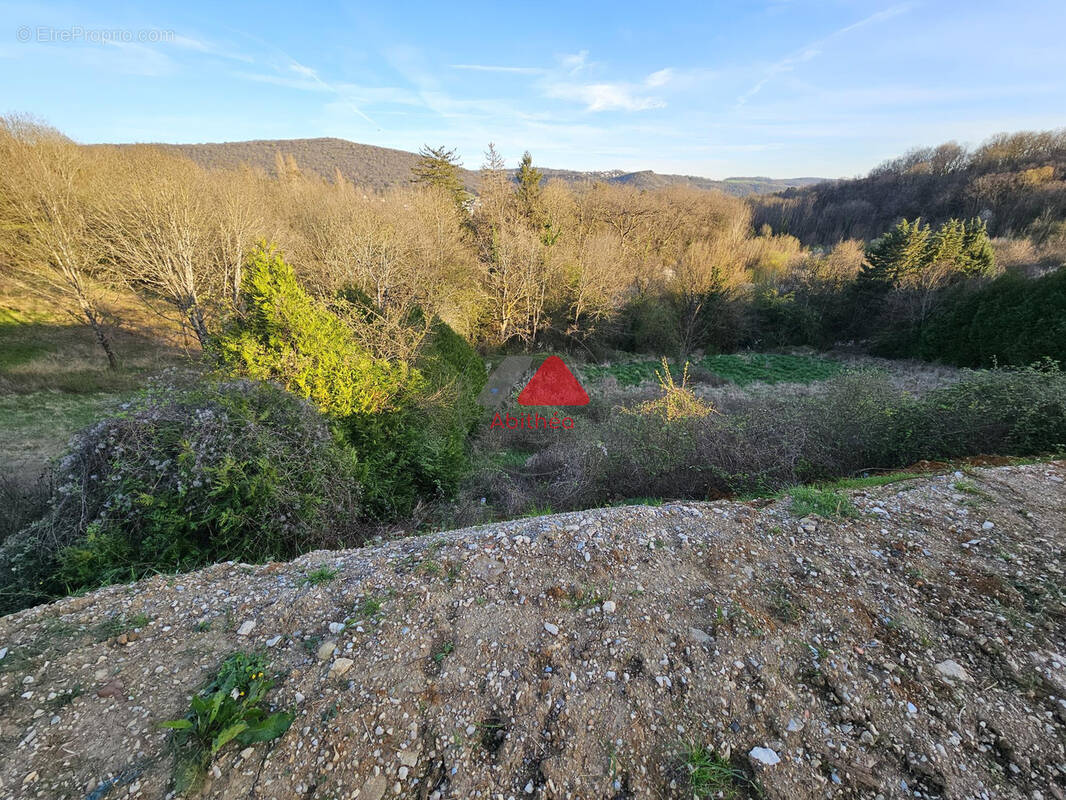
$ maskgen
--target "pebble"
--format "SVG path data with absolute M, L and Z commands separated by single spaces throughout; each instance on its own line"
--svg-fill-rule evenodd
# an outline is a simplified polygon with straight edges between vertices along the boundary
M 616 609 L 616 604 L 613 600 L 608 600 L 603 602 L 602 607 L 603 613 L 607 614 L 611 614 L 615 613 Z
M 354 662 L 352 659 L 340 657 L 336 659 L 330 667 L 330 674 L 338 677 L 343 675 L 353 666 Z
M 254 620 L 247 620 L 242 623 L 235 633 L 240 636 L 249 636 L 254 629 L 256 624 Z
M 320 660 L 326 660 L 330 658 L 336 650 L 337 648 L 336 642 L 332 641 L 326 641 L 317 649 L 317 658 Z
M 948 678 L 972 683 L 972 679 L 964 668 L 954 660 L 949 659 L 935 665 L 935 669 L 942 675 Z
M 760 763 L 766 766 L 772 766 L 780 763 L 781 759 L 775 751 L 769 748 L 763 747 L 754 747 L 749 754 L 749 758 L 756 762 Z
M 559 627 L 551 622 L 545 622 L 544 627 L 545 631 L 554 636 L 559 634 Z

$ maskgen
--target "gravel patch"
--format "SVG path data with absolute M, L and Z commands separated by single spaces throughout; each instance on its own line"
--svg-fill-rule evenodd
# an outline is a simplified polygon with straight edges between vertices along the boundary
M 602 509 L 507 522 L 264 565 L 220 564 L 192 574 L 159 577 L 0 617 L 0 798 L 167 797 L 174 756 L 159 722 L 184 715 L 190 700 L 234 649 L 262 649 L 280 675 L 268 701 L 297 715 L 290 731 L 274 742 L 220 751 L 202 794 L 215 798 L 691 798 L 684 753 L 695 743 L 733 765 L 737 795 L 776 798 L 1066 798 L 1066 461 L 924 477 L 850 494 L 860 516 L 846 519 L 795 518 L 787 501 L 690 503 Z M 323 564 L 338 573 L 318 586 L 304 578 Z

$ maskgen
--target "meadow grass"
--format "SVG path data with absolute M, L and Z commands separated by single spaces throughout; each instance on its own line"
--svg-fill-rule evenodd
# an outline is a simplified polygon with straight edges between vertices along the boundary
M 807 355 L 742 353 L 706 356 L 689 365 L 699 367 L 725 381 L 741 386 L 757 383 L 798 383 L 805 384 L 828 379 L 844 371 L 846 365 L 831 359 Z M 661 362 L 654 360 L 630 360 L 607 365 L 587 365 L 580 368 L 581 375 L 591 383 L 597 383 L 608 377 L 614 378 L 620 386 L 636 386 L 657 381 L 656 371 L 661 369 Z M 671 373 L 676 378 L 680 377 L 680 369 L 675 362 L 670 365 Z

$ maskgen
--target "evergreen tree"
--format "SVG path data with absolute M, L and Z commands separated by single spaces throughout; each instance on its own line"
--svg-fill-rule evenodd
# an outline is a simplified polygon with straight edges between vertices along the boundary
M 977 218 L 967 223 L 951 218 L 934 232 L 928 225 L 922 225 L 920 219 L 910 222 L 904 219 L 893 229 L 872 243 L 867 250 L 867 263 L 862 272 L 864 280 L 895 286 L 910 284 L 933 278 L 934 272 L 941 277 L 990 275 L 994 270 L 994 254 L 985 223 Z
M 521 208 L 528 217 L 534 217 L 539 206 L 540 186 L 544 175 L 533 166 L 531 154 L 527 151 L 523 155 L 518 170 L 517 179 L 518 183 L 517 194 Z
M 969 275 L 992 275 L 995 270 L 994 252 L 985 221 L 979 218 L 975 218 L 963 227 L 960 267 L 963 272 Z
M 414 183 L 438 188 L 447 193 L 462 211 L 469 197 L 464 187 L 459 174 L 461 164 L 455 150 L 442 146 L 434 148 L 427 145 L 419 150 L 419 159 L 412 169 Z
M 920 272 L 927 263 L 930 250 L 931 231 L 928 225 L 922 226 L 920 218 L 912 222 L 904 219 L 894 228 L 872 243 L 867 252 L 867 263 L 862 272 L 863 278 L 869 281 L 898 285 L 908 276 Z

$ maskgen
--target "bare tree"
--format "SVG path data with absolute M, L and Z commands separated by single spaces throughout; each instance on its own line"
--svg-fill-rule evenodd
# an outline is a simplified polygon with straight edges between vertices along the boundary
M 143 296 L 158 297 L 178 312 L 181 323 L 190 329 L 202 347 L 207 347 L 210 339 L 209 322 L 222 287 L 213 256 L 211 196 L 204 172 L 189 161 L 146 147 L 137 149 L 131 154 L 116 154 L 119 168 L 111 174 L 112 189 L 96 210 L 95 223 L 103 238 L 108 255 L 123 280 Z
M 102 312 L 98 283 L 102 253 L 100 240 L 92 233 L 87 207 L 96 189 L 92 158 L 55 130 L 23 118 L 0 118 L 0 215 L 3 246 L 14 277 L 27 290 L 47 297 L 90 326 L 112 369 L 118 369 L 118 359 Z

